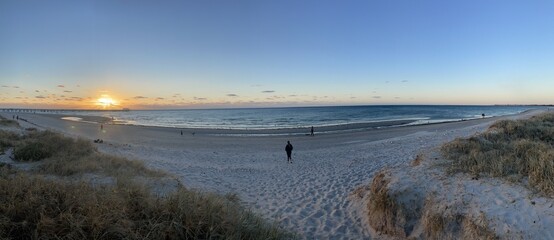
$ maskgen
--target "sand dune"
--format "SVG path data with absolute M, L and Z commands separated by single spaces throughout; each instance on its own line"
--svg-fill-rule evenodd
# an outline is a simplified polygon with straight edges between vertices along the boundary
M 370 237 L 369 231 L 359 213 L 358 206 L 347 197 L 360 185 L 370 182 L 375 173 L 384 168 L 400 167 L 408 164 L 418 153 L 428 150 L 457 137 L 467 136 L 484 130 L 498 118 L 493 118 L 451 123 L 364 130 L 352 132 L 321 134 L 314 137 L 301 135 L 285 136 L 216 136 L 209 134 L 192 134 L 192 130 L 186 130 L 182 136 L 179 129 L 116 125 L 105 125 L 102 131 L 98 124 L 62 120 L 57 115 L 19 114 L 31 123 L 21 123 L 25 127 L 34 127 L 62 132 L 67 135 L 92 139 L 102 138 L 105 143 L 97 145 L 101 151 L 143 160 L 148 166 L 167 171 L 177 176 L 187 187 L 222 193 L 237 193 L 246 206 L 271 220 L 275 220 L 285 229 L 298 232 L 301 236 L 309 238 L 357 239 Z M 287 139 L 294 145 L 293 164 L 287 164 L 284 149 Z M 537 113 L 532 111 L 522 114 L 500 118 L 518 118 Z M 1 113 L 10 119 L 12 114 Z

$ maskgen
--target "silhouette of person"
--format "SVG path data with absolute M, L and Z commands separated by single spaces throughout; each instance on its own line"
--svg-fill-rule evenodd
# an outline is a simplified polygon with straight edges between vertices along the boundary
M 181 135 L 183 135 L 183 131 L 181 129 L 180 134 Z
M 482 118 L 485 118 L 485 114 L 483 112 L 482 114 Z
M 101 124 L 100 129 L 103 130 L 103 124 Z
M 311 130 L 311 136 L 314 136 L 314 128 L 312 125 Z
M 287 161 L 290 163 L 292 163 L 292 158 L 291 158 L 293 147 L 290 142 L 291 141 L 287 141 L 287 146 L 286 144 L 285 150 L 287 154 Z

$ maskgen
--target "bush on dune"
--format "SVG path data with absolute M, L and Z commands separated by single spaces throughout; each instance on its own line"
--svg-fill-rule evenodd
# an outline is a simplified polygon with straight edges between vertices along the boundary
M 21 137 L 15 133 L 7 131 L 0 131 L 0 153 L 2 153 L 7 149 L 13 147 L 14 147 L 14 141 L 16 141 Z
M 20 125 L 19 124 L 18 122 L 14 120 L 10 120 L 5 118 L 1 116 L 0 117 L 0 126 L 16 127 Z
M 545 114 L 526 120 L 505 120 L 494 123 L 487 132 L 465 139 L 457 139 L 444 145 L 441 150 L 446 158 L 453 160 L 449 168 L 449 172 L 467 172 L 475 175 L 486 174 L 496 177 L 509 177 L 518 179 L 528 177 L 530 186 L 544 193 L 554 194 L 554 114 Z
M 84 173 L 100 173 L 111 176 L 128 175 L 139 175 L 153 177 L 163 176 L 164 174 L 159 171 L 151 170 L 144 166 L 143 162 L 129 160 L 125 158 L 111 156 L 104 154 L 98 152 L 93 144 L 86 140 L 69 138 L 57 133 L 49 131 L 34 131 L 22 136 L 16 134 L 8 131 L 0 131 L 0 148 L 7 149 L 5 148 L 14 147 L 14 157 L 16 161 L 42 161 L 38 170 L 43 173 L 63 176 L 67 176 Z
M 74 139 L 66 137 L 60 134 L 49 131 L 42 131 L 38 132 L 32 132 L 25 136 L 24 139 L 15 144 L 14 154 L 15 160 L 22 161 L 37 161 L 52 157 L 63 158 L 78 158 L 92 153 L 96 149 L 88 142 L 81 139 Z

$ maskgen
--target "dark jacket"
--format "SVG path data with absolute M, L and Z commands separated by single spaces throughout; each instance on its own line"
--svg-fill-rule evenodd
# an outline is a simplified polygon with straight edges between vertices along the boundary
M 293 148 L 293 147 L 290 143 L 286 145 L 285 150 L 285 151 L 289 153 L 292 152 Z

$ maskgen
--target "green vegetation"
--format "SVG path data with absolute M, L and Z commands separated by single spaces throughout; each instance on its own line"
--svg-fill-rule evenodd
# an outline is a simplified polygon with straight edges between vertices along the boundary
M 0 117 L 0 126 L 6 126 L 15 127 L 19 126 L 18 122 L 14 120 L 9 120 L 1 116 Z
M 525 177 L 529 179 L 529 185 L 543 193 L 554 194 L 554 114 L 548 113 L 525 120 L 504 120 L 494 123 L 487 132 L 465 139 L 457 139 L 444 145 L 441 150 L 444 156 L 452 161 L 449 168 L 449 172 L 464 172 L 476 175 L 485 174 L 495 177 L 502 177 L 519 180 Z
M 172 192 L 159 196 L 152 193 L 146 183 L 135 177 L 145 177 L 156 178 L 165 176 L 165 173 L 148 169 L 141 162 L 99 153 L 90 141 L 68 138 L 54 132 L 27 132 L 24 136 L 5 131 L 0 131 L 0 148 L 13 148 L 16 161 L 40 161 L 36 169 L 26 173 L 19 172 L 7 164 L 0 165 L 0 239 L 291 239 L 295 236 L 282 230 L 242 207 L 236 195 L 221 196 L 189 190 L 180 185 Z M 89 173 L 114 177 L 116 183 L 100 185 L 68 180 L 62 176 L 78 175 L 84 173 Z M 49 178 L 52 174 L 63 178 Z M 33 173 L 46 174 L 45 178 Z
M 93 144 L 89 141 L 81 139 L 74 139 L 66 137 L 60 134 L 48 131 L 32 131 L 22 136 L 6 131 L 0 131 L 0 147 L 14 147 L 14 157 L 16 161 L 41 161 L 38 171 L 45 174 L 51 174 L 61 176 L 67 176 L 76 174 L 91 173 L 101 174 L 115 177 L 124 176 L 142 175 L 152 177 L 162 176 L 164 173 L 146 168 L 142 162 L 138 161 L 132 161 L 124 158 L 111 156 L 104 154 L 98 152 Z

